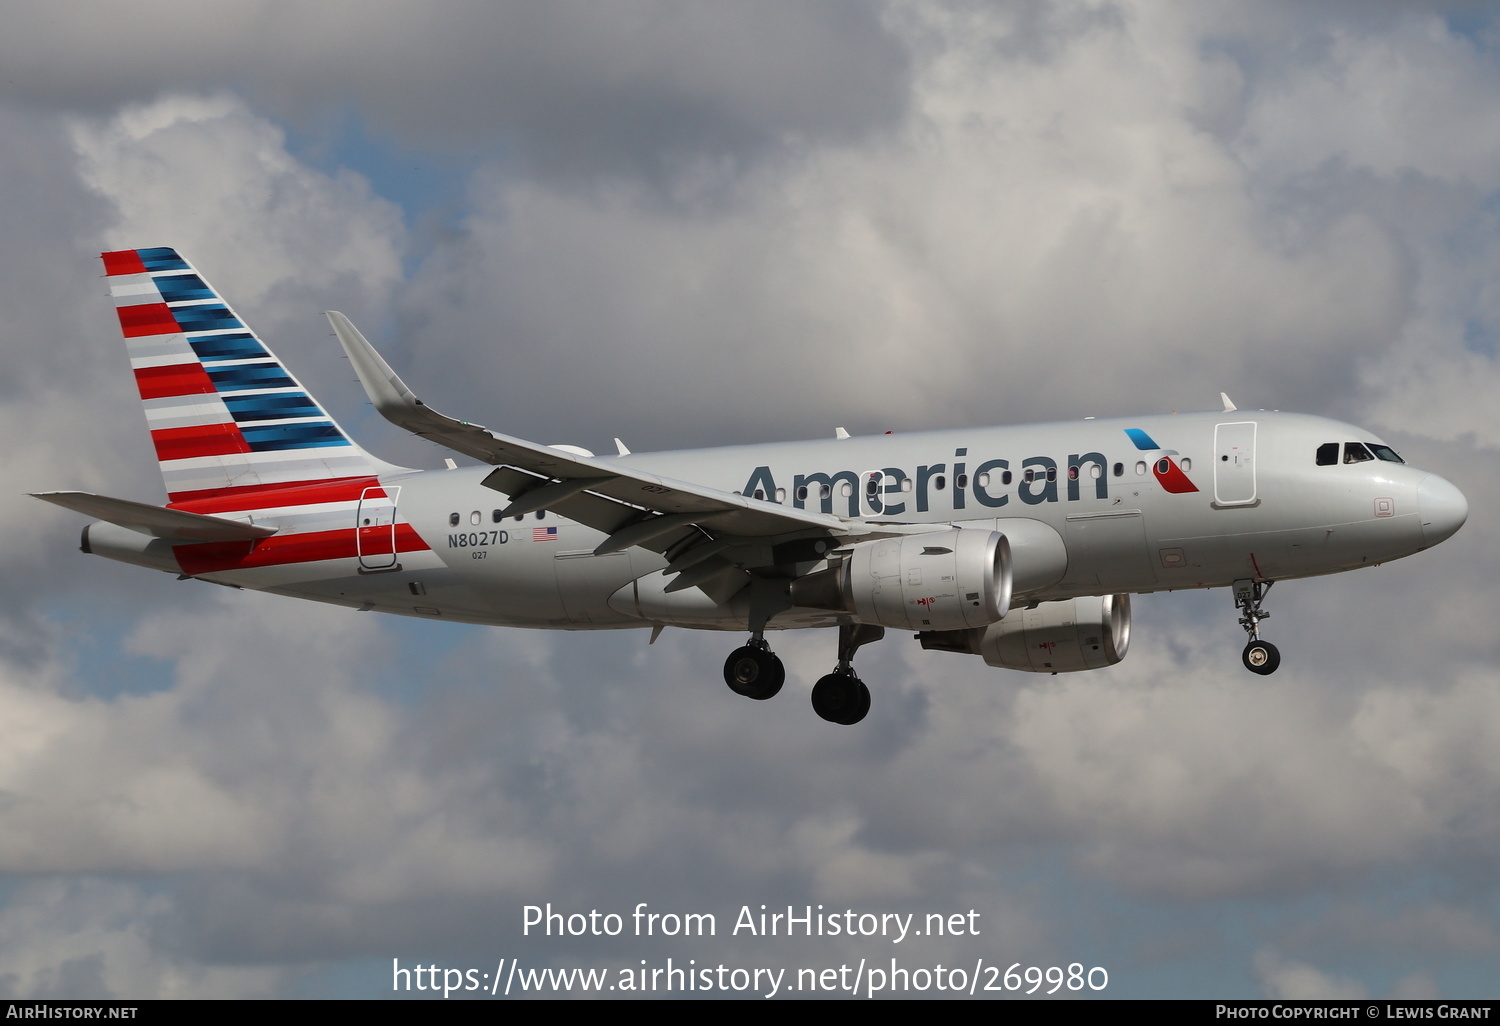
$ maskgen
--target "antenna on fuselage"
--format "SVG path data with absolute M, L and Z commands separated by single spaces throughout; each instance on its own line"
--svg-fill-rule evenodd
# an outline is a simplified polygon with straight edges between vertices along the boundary
M 1237 410 L 1237 408 L 1227 395 L 1227 393 L 1221 391 L 1220 396 L 1223 406 L 1222 412 L 1228 413 Z

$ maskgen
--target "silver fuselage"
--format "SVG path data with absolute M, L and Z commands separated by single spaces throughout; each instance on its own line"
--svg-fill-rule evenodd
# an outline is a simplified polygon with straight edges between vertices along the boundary
M 1000 531 L 1012 540 L 1017 601 L 1029 603 L 1069 597 L 1226 586 L 1241 580 L 1281 580 L 1357 569 L 1416 553 L 1456 532 L 1468 510 L 1460 493 L 1448 481 L 1412 465 L 1380 459 L 1317 465 L 1316 452 L 1328 443 L 1380 443 L 1369 431 L 1329 419 L 1278 412 L 1236 411 L 954 430 L 617 456 L 623 465 L 680 480 L 870 522 L 944 525 Z M 641 548 L 594 556 L 605 535 L 548 511 L 498 519 L 508 498 L 480 484 L 491 468 L 470 467 L 382 476 L 381 483 L 396 500 L 396 516 L 425 540 L 426 551 L 403 552 L 395 565 L 366 567 L 346 558 L 199 575 L 224 583 L 387 612 L 495 625 L 597 629 L 665 624 L 744 631 L 748 616 L 744 601 L 712 597 L 710 588 L 664 593 L 663 555 Z M 825 609 L 795 608 L 776 614 L 771 629 L 831 625 L 839 618 Z

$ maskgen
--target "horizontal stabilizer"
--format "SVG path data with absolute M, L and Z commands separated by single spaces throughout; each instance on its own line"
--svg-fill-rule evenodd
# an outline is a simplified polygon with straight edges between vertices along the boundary
M 30 493 L 35 497 L 139 533 L 173 541 L 190 542 L 216 542 L 250 540 L 268 537 L 276 533 L 278 527 L 262 526 L 78 491 Z

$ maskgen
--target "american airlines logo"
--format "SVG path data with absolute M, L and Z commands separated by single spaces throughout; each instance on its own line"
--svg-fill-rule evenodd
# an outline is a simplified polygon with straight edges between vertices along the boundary
M 1198 489 L 1172 457 L 1179 455 L 1175 450 L 1163 450 L 1143 429 L 1129 428 L 1124 431 L 1140 451 L 1160 451 L 1161 455 L 1152 464 L 1152 472 L 1156 479 L 1167 492 L 1177 494 L 1197 492 Z
M 936 498 L 946 491 L 952 510 L 964 510 L 971 501 L 980 507 L 997 508 L 1009 505 L 1012 496 L 1028 505 L 1093 498 L 1107 499 L 1110 477 L 1122 478 L 1125 464 L 1110 462 L 1100 451 L 1070 454 L 1062 464 L 1050 456 L 1025 457 L 1014 469 L 1009 459 L 988 459 L 969 469 L 967 447 L 954 450 L 954 462 L 918 466 L 914 474 L 896 466 L 860 473 L 850 470 L 792 475 L 789 491 L 768 466 L 755 467 L 741 494 L 831 513 L 857 517 L 865 514 L 902 515 L 911 503 L 916 513 L 928 512 Z M 1143 429 L 1131 428 L 1123 430 L 1140 453 L 1155 452 L 1155 458 L 1140 464 L 1142 474 L 1147 467 L 1164 490 L 1175 495 L 1199 491 L 1175 458 L 1178 451 L 1162 449 Z

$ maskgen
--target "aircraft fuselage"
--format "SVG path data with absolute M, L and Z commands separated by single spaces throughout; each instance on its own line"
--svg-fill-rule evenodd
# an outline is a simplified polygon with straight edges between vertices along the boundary
M 634 468 L 805 508 L 881 523 L 942 524 L 1001 531 L 1012 538 L 1017 600 L 1046 601 L 1081 596 L 1227 586 L 1240 579 L 1287 579 L 1336 573 L 1413 554 L 1441 540 L 1455 488 L 1425 470 L 1381 459 L 1316 465 L 1319 445 L 1381 442 L 1370 432 L 1327 419 L 1297 414 L 1237 411 L 916 433 L 612 456 Z M 594 556 L 604 534 L 546 511 L 496 519 L 508 498 L 480 484 L 490 467 L 384 475 L 378 481 L 395 498 L 395 523 L 406 523 L 426 548 L 406 550 L 387 566 L 362 567 L 360 555 L 302 563 L 202 571 L 195 576 L 240 586 L 404 614 L 521 627 L 617 628 L 661 623 L 746 630 L 745 609 L 713 603 L 700 591 L 623 596 L 641 578 L 660 577 L 667 558 L 642 548 Z M 767 628 L 831 625 L 839 619 L 828 611 L 797 608 L 772 617 Z M 299 509 L 281 526 L 294 532 L 308 513 Z M 1139 447 L 1125 429 L 1167 448 Z M 1424 533 L 1423 482 L 1430 493 Z M 359 510 L 345 503 L 351 527 Z M 261 512 L 256 522 L 278 524 Z

